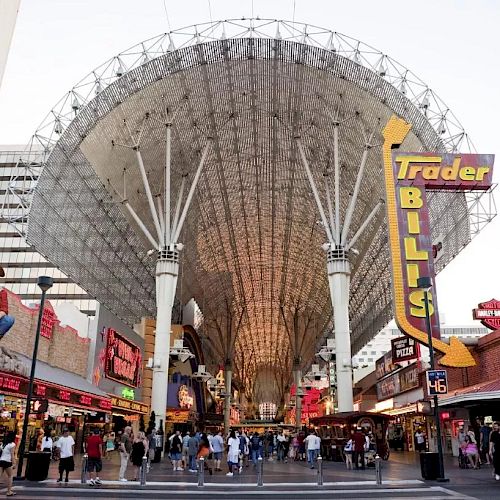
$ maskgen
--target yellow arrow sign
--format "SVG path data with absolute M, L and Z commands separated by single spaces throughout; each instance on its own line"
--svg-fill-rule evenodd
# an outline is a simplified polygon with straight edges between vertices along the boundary
M 403 262 L 401 252 L 401 237 L 398 216 L 396 189 L 392 160 L 392 150 L 401 144 L 411 129 L 411 125 L 396 116 L 392 116 L 388 122 L 383 132 L 384 141 L 383 150 L 383 158 L 385 171 L 388 221 L 389 228 L 390 248 L 392 256 L 394 303 L 395 319 L 398 326 L 404 333 L 424 345 L 428 345 L 428 334 L 411 324 L 407 316 L 404 291 L 405 285 L 403 274 Z M 433 348 L 445 354 L 438 362 L 444 366 L 456 367 L 463 367 L 474 366 L 476 362 L 467 347 L 456 337 L 451 337 L 449 344 L 433 338 Z

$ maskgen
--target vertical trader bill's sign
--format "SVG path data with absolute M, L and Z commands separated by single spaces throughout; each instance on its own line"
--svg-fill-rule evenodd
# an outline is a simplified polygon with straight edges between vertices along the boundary
M 475 361 L 466 347 L 457 338 L 451 337 L 449 345 L 439 340 L 439 322 L 435 292 L 433 252 L 426 192 L 430 190 L 453 190 L 457 191 L 488 190 L 492 184 L 494 155 L 484 154 L 421 153 L 399 151 L 399 147 L 409 132 L 411 125 L 393 115 L 384 129 L 384 144 L 383 148 L 388 220 L 392 262 L 394 311 L 396 322 L 403 333 L 424 344 L 429 343 L 425 319 L 424 291 L 417 287 L 417 278 L 422 277 L 430 277 L 433 284 L 432 288 L 428 293 L 432 334 L 436 338 L 433 344 L 435 349 L 444 353 L 439 363 L 444 365 L 461 367 L 474 365 Z

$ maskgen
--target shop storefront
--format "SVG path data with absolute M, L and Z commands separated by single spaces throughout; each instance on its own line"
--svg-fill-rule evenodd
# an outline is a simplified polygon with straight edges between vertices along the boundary
M 52 381 L 35 379 L 33 394 L 34 407 L 29 422 L 27 448 L 32 447 L 41 429 L 57 436 L 61 434 L 63 427 L 68 427 L 76 442 L 76 451 L 80 452 L 87 425 L 99 425 L 104 426 L 109 418 L 111 407 L 111 400 L 104 394 L 94 394 L 99 391 L 88 392 L 80 389 L 93 387 L 86 380 L 73 374 L 64 372 L 40 363 L 41 371 L 51 374 Z M 11 431 L 21 434 L 29 382 L 27 377 L 0 372 L 0 400 L 1 404 L 0 423 L 0 439 L 6 432 Z M 36 404 L 48 403 L 47 412 L 41 413 L 36 413 Z M 66 378 L 67 385 L 56 384 L 53 380 L 62 377 Z

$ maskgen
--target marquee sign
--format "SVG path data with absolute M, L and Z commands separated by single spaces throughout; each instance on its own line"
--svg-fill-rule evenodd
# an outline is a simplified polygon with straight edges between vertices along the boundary
M 416 153 L 400 152 L 398 148 L 410 131 L 411 125 L 393 115 L 383 131 L 384 141 L 383 150 L 391 258 L 392 256 L 393 294 L 395 319 L 401 332 L 426 345 L 428 336 L 425 321 L 424 291 L 417 287 L 417 278 L 430 276 L 433 286 L 428 292 L 432 332 L 436 339 L 433 344 L 434 348 L 446 354 L 439 360 L 442 365 L 460 367 L 471 366 L 476 363 L 469 351 L 456 337 L 452 337 L 449 345 L 439 340 L 439 322 L 435 292 L 433 250 L 425 190 L 486 190 L 491 187 L 494 156 L 482 154 Z
M 138 387 L 142 358 L 140 348 L 111 328 L 106 328 L 106 334 L 105 377 L 131 387 Z
M 495 330 L 500 328 L 500 300 L 492 299 L 489 301 L 478 304 L 478 308 L 473 310 L 473 318 L 481 321 L 484 326 L 490 329 Z

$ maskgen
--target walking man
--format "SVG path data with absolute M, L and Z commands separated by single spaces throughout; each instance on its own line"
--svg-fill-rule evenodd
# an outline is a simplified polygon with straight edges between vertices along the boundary
M 365 461 L 364 457 L 365 447 L 366 440 L 364 434 L 362 432 L 361 428 L 357 428 L 357 429 L 352 438 L 353 442 L 353 454 L 352 458 L 355 469 L 360 469 L 359 464 L 361 461 L 361 469 L 364 470 L 365 468 Z
M 307 449 L 307 455 L 309 464 L 311 469 L 314 469 L 314 465 L 319 453 L 321 445 L 321 439 L 316 434 L 313 429 L 304 441 Z
M 85 446 L 85 450 L 88 456 L 88 460 L 87 465 L 90 475 L 89 486 L 102 485 L 98 475 L 102 469 L 103 441 L 100 435 L 99 429 L 95 428 L 92 434 L 87 439 Z
M 212 438 L 212 446 L 214 455 L 215 463 L 215 471 L 221 471 L 221 463 L 224 447 L 224 440 L 222 436 L 222 431 L 220 431 Z
M 122 482 L 127 482 L 127 479 L 125 477 L 129 459 L 132 448 L 131 434 L 131 430 L 132 430 L 130 426 L 126 426 L 121 437 L 120 444 L 120 463 L 119 480 Z
M 489 450 L 492 457 L 493 463 L 494 468 L 495 480 L 500 481 L 500 426 L 498 421 L 493 424 L 493 429 L 490 435 L 490 446 Z

